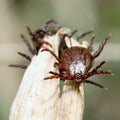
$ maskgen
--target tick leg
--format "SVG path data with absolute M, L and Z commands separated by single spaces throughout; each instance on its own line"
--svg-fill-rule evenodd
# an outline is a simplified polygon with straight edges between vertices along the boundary
M 13 65 L 15 64 L 11 64 L 11 65 L 8 66 L 11 67 L 12 67 L 25 69 L 27 68 L 27 66 L 18 64 Z
M 88 48 L 91 53 L 93 50 L 93 45 L 95 38 L 95 36 L 93 36 L 90 41 L 89 48 Z
M 107 89 L 102 85 L 97 83 L 89 80 L 85 80 L 85 82 L 96 86 L 102 88 Z
M 87 78 L 92 76 L 96 74 L 111 74 L 111 72 L 109 71 L 98 71 L 99 68 L 104 64 L 105 64 L 105 61 L 103 61 L 98 65 L 91 71 L 86 74 L 88 75 L 83 75 L 83 79 L 87 79 Z
M 93 71 L 88 73 L 86 78 L 90 77 L 94 75 L 105 74 L 111 74 L 111 72 L 109 71 L 104 71 L 100 70 L 102 71 Z
M 60 64 L 56 62 L 54 64 L 55 69 L 56 68 L 60 68 Z
M 61 75 L 55 72 L 50 71 L 51 75 L 52 74 L 54 75 L 47 77 L 44 78 L 44 80 L 54 79 L 52 78 L 58 78 L 65 79 L 64 76 Z
M 31 61 L 31 60 L 30 56 L 27 55 L 23 53 L 19 52 L 18 53 L 18 54 L 30 61 Z
M 56 59 L 60 64 L 61 62 L 59 58 L 58 58 L 54 52 L 48 49 L 45 49 L 41 50 L 41 52 L 46 51 L 51 53 Z
M 101 66 L 107 62 L 105 61 L 103 61 L 95 67 L 91 72 L 97 71 L 100 67 L 103 67 Z
M 63 76 L 59 74 L 58 75 L 54 75 L 47 77 L 44 78 L 44 80 L 46 80 L 56 78 L 60 78 L 60 80 L 70 80 L 66 78 L 68 77 Z
M 53 76 L 45 77 L 44 80 L 47 80 L 56 78 L 60 78 L 60 76 L 56 75 L 51 75 Z
M 79 30 L 74 30 L 69 37 L 70 38 Z
M 81 35 L 77 37 L 77 41 L 78 40 L 80 39 L 93 32 L 93 30 L 92 30 L 85 32 L 81 34 Z
M 44 44 L 49 45 L 52 49 L 52 46 L 49 42 L 45 41 L 37 41 L 38 40 L 35 41 L 37 44 L 38 45 L 40 46 Z
M 36 40 L 41 39 L 41 41 L 44 37 L 44 36 L 46 33 L 43 29 L 39 29 L 37 30 L 33 33 L 29 27 L 27 25 L 27 28 L 28 32 L 32 39 L 33 40 L 34 39 L 38 39 Z
M 98 49 L 93 55 L 93 59 L 99 56 L 103 49 L 105 45 L 110 38 L 111 35 L 110 35 L 106 37 L 101 43 Z
M 41 47 L 41 45 L 45 44 L 50 46 L 51 47 L 53 46 L 48 42 L 41 39 L 42 40 L 39 40 L 36 38 L 34 32 L 33 34 L 31 30 L 27 25 L 27 29 L 29 33 L 32 38 L 32 41 L 36 43 L 37 45 Z M 43 30 L 43 32 L 44 32 L 44 31 Z
M 41 52 L 46 51 L 50 52 L 56 59 L 62 67 L 64 69 L 59 69 L 62 71 L 60 72 L 65 71 L 66 73 L 69 77 L 70 79 L 71 75 L 69 71 L 70 70 L 65 69 L 64 65 L 61 64 L 61 59 L 58 58 L 54 52 L 48 49 L 44 49 L 42 50 L 41 51 Z
M 47 77 L 43 78 L 46 80 L 56 78 L 60 78 L 62 80 L 71 80 L 67 78 L 69 77 L 63 74 L 60 74 L 56 72 L 50 71 L 49 73 L 54 75 Z
M 55 75 L 59 75 L 59 73 L 51 71 L 48 73 Z
M 33 37 L 34 35 L 34 34 L 31 30 L 29 26 L 26 26 L 27 29 L 30 36 Z
M 104 63 L 105 65 L 105 61 L 103 61 L 98 65 L 93 69 L 93 70 L 89 72 L 85 75 L 83 75 L 83 79 L 88 79 L 86 78 L 90 77 L 94 75 L 105 74 L 111 74 L 111 72 L 109 71 L 98 70 Z
M 27 29 L 29 34 L 32 35 L 30 34 L 34 35 L 33 34 L 29 26 L 26 26 Z
M 50 46 L 51 48 L 52 46 L 49 42 L 45 41 L 39 41 L 36 37 L 35 39 L 35 34 L 34 33 L 33 34 L 31 30 L 27 25 L 27 29 L 31 37 L 33 37 L 34 39 L 31 40 L 35 42 L 39 45 L 45 44 Z M 43 29 L 42 31 L 44 32 Z
M 27 39 L 26 41 L 26 37 L 25 39 L 24 35 L 21 34 L 21 37 L 28 48 L 28 49 L 30 52 L 30 54 L 31 52 L 34 56 L 35 52 L 28 41 Z

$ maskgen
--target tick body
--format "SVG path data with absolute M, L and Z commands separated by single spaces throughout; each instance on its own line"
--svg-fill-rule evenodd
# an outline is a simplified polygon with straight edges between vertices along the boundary
M 92 56 L 88 50 L 89 49 L 87 49 L 83 47 L 73 47 L 65 49 L 61 56 L 61 63 L 63 67 L 64 65 L 64 69 L 68 71 L 69 72 L 69 76 L 71 76 L 70 79 L 73 79 L 74 78 L 77 82 L 81 80 L 82 78 L 81 79 L 82 75 L 84 75 L 89 70 L 92 64 Z
M 83 83 L 84 82 L 92 84 L 102 88 L 104 88 L 103 86 L 97 83 L 90 80 L 88 80 L 88 78 L 94 75 L 101 74 L 111 74 L 111 72 L 110 71 L 106 71 L 100 70 L 98 69 L 106 62 L 104 61 L 103 61 L 99 64 L 93 69 L 91 71 L 91 68 L 93 64 L 94 59 L 99 56 L 103 49 L 105 44 L 109 40 L 110 36 L 107 36 L 101 43 L 97 51 L 95 52 L 93 52 L 93 44 L 95 37 L 92 37 L 90 41 L 90 43 L 87 48 L 80 46 L 76 46 L 67 48 L 62 51 L 61 54 L 60 58 L 56 56 L 56 54 L 52 51 L 48 49 L 44 49 L 41 51 L 46 51 L 51 53 L 56 59 L 58 61 L 57 65 L 59 66 L 60 72 L 61 73 L 57 73 L 50 71 L 51 76 L 44 78 L 46 80 L 55 78 L 59 78 L 63 80 L 73 80 L 79 84 Z

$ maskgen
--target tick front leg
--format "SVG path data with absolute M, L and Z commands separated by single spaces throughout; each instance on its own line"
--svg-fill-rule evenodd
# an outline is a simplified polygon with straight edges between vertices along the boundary
M 51 75 L 53 76 L 45 77 L 44 80 L 48 80 L 56 78 L 60 78 L 60 76 L 56 75 Z
M 69 77 L 63 74 L 60 74 L 56 72 L 50 71 L 49 73 L 54 75 L 47 77 L 44 78 L 44 80 L 46 80 L 56 78 L 60 78 L 62 80 L 72 80 L 70 79 L 69 78 Z
M 44 80 L 47 80 L 57 78 L 62 78 L 63 80 L 64 77 L 58 73 L 51 71 L 49 73 L 54 75 L 47 77 L 44 78 Z
M 47 80 L 55 78 L 60 78 L 60 74 L 52 71 L 49 72 L 49 73 L 54 75 L 47 77 L 44 78 L 44 80 Z
M 41 50 L 41 52 L 46 51 L 51 53 L 56 59 L 60 64 L 61 62 L 59 58 L 58 58 L 54 52 L 48 49 L 45 49 Z
M 108 40 L 110 39 L 111 35 L 108 36 L 104 39 L 100 45 L 98 50 L 93 54 L 93 59 L 94 59 L 99 56 L 103 49 Z

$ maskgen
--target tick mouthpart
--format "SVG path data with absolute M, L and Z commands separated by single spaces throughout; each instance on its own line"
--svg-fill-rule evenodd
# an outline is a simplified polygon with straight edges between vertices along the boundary
M 75 73 L 74 76 L 75 79 L 73 79 L 77 82 L 80 82 L 82 80 L 81 75 L 81 73 Z

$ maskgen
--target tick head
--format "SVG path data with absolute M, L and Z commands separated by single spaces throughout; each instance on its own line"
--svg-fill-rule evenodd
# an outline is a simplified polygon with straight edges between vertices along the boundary
M 75 73 L 74 75 L 74 79 L 76 82 L 80 82 L 82 80 L 81 76 L 83 75 L 80 73 Z

